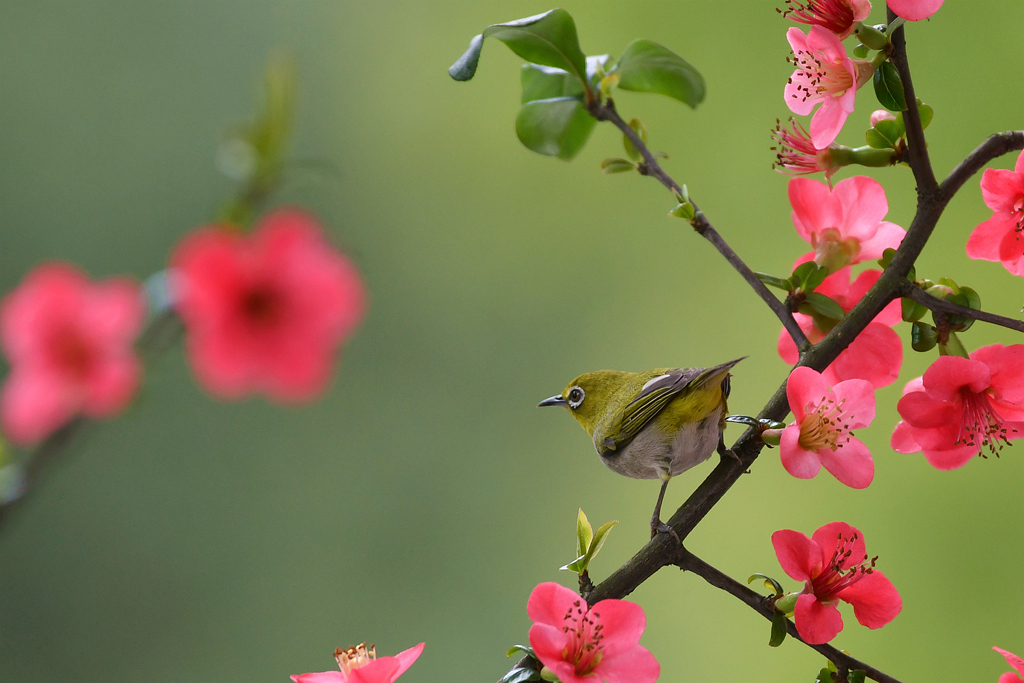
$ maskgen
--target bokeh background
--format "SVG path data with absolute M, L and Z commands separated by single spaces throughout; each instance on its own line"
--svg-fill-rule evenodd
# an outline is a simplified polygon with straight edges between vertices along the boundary
M 215 150 L 229 128 L 257 111 L 266 59 L 275 49 L 295 56 L 301 78 L 293 157 L 329 160 L 337 175 L 295 172 L 273 203 L 300 203 L 318 213 L 335 241 L 357 260 L 372 295 L 369 317 L 345 350 L 329 393 L 310 405 L 283 408 L 261 399 L 218 403 L 194 384 L 180 348 L 149 369 L 140 399 L 124 416 L 89 429 L 0 533 L 0 681 L 286 681 L 288 674 L 333 669 L 332 649 L 366 640 L 388 655 L 426 640 L 425 652 L 403 681 L 494 681 L 507 670 L 506 648 L 527 638 L 526 598 L 537 582 L 575 578 L 556 569 L 573 558 L 575 513 L 581 505 L 595 523 L 621 520 L 591 571 L 600 580 L 643 544 L 658 483 L 622 479 L 600 465 L 585 435 L 566 414 L 533 407 L 583 370 L 712 364 L 748 354 L 734 374 L 732 410 L 754 414 L 787 374 L 775 352 L 778 323 L 712 249 L 667 212 L 674 203 L 650 178 L 600 175 L 598 160 L 622 154 L 619 134 L 604 124 L 571 164 L 532 154 L 514 138 L 520 60 L 498 42 L 486 42 L 476 79 L 455 84 L 445 71 L 484 26 L 550 9 L 522 1 L 388 2 L 229 0 L 179 2 L 0 1 L 0 289 L 7 292 L 42 259 L 71 259 L 95 277 L 154 274 L 183 233 L 206 222 L 235 186 L 215 169 Z M 947 473 L 887 447 L 903 382 L 920 374 L 934 356 L 909 351 L 900 382 L 879 392 L 876 424 L 859 434 L 875 453 L 876 481 L 865 491 L 851 491 L 824 473 L 812 482 L 792 479 L 769 450 L 686 542 L 692 550 L 738 579 L 761 571 L 785 580 L 768 539 L 779 527 L 806 531 L 838 518 L 858 526 L 904 599 L 904 613 L 880 632 L 862 628 L 846 610 L 847 628 L 834 643 L 906 681 L 995 680 L 1007 667 L 992 644 L 1024 654 L 1023 445 Z M 754 268 L 784 275 L 804 246 L 790 224 L 785 177 L 771 171 L 768 131 L 782 116 L 788 49 L 775 1 L 588 2 L 569 3 L 586 53 L 618 55 L 632 38 L 657 40 L 690 60 L 708 79 L 708 98 L 696 112 L 658 96 L 621 92 L 620 111 L 645 120 L 653 148 L 670 153 L 666 169 L 688 187 L 721 232 Z M 950 0 L 931 21 L 908 28 L 917 93 L 937 111 L 927 137 L 940 178 L 990 133 L 1023 127 L 1020 0 Z M 663 681 L 811 681 L 824 660 L 793 640 L 769 650 L 769 623 L 696 577 L 665 569 L 632 595 L 648 612 L 644 643 L 661 660 Z M 953 200 L 919 263 L 919 274 L 951 277 L 979 289 L 986 309 L 1015 316 L 1024 302 L 1024 283 L 997 264 L 968 261 L 963 248 L 971 228 L 989 216 L 975 179 Z M 916 203 L 908 168 L 874 171 L 889 192 L 891 220 L 907 227 Z M 874 97 L 864 90 L 839 142 L 861 145 Z M 968 347 L 1022 341 L 1018 334 L 978 324 L 964 338 Z M 712 468 L 710 462 L 671 483 L 667 504 L 673 510 Z

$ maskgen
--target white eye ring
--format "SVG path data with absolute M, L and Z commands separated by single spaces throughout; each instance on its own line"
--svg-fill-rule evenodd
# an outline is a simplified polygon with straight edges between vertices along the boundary
M 573 386 L 568 393 L 568 404 L 571 409 L 576 409 L 581 405 L 585 398 L 585 392 L 580 386 Z

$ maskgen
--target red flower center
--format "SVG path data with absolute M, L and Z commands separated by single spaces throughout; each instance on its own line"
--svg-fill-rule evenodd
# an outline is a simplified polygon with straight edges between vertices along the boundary
M 836 548 L 828 565 L 816 576 L 808 582 L 805 592 L 813 593 L 822 603 L 828 603 L 837 599 L 838 593 L 859 581 L 868 574 L 872 573 L 877 557 L 867 560 L 855 565 L 847 566 L 853 552 L 851 547 L 859 537 L 855 534 L 848 539 L 839 534 Z
M 801 448 L 811 451 L 827 448 L 835 452 L 852 437 L 853 433 L 849 426 L 849 421 L 855 416 L 846 414 L 841 407 L 845 400 L 837 402 L 833 397 L 828 397 L 816 406 L 809 404 L 805 407 L 806 414 L 800 425 L 800 435 L 798 441 Z
M 240 306 L 243 317 L 254 326 L 263 328 L 276 326 L 283 316 L 285 307 L 283 297 L 280 292 L 271 287 L 264 285 L 257 285 L 245 292 L 241 298 Z
M 820 26 L 838 35 L 845 33 L 852 25 L 854 21 L 854 12 L 848 1 L 840 0 L 785 0 L 788 7 L 785 11 L 777 8 L 782 15 L 800 23 Z
M 54 333 L 50 340 L 50 353 L 55 365 L 72 376 L 81 379 L 85 378 L 90 372 L 94 364 L 95 354 L 93 350 L 77 330 L 66 328 L 62 328 Z
M 960 388 L 962 420 L 956 443 L 977 447 L 979 456 L 988 458 L 981 448 L 987 447 L 989 452 L 997 456 L 1004 445 L 1008 445 L 1008 433 L 1016 433 L 1016 429 L 1007 429 L 1004 425 L 1004 420 L 992 406 L 987 392 L 975 393 L 965 386 Z
M 578 599 L 563 617 L 566 623 L 562 630 L 568 635 L 568 643 L 562 653 L 563 660 L 573 665 L 576 675 L 581 676 L 590 675 L 602 658 L 603 625 L 599 623 L 600 614 L 592 611 Z
M 802 92 L 802 102 L 811 99 L 820 99 L 827 95 L 839 96 L 855 85 L 854 79 L 842 63 L 831 63 L 823 60 L 820 55 L 808 50 L 802 50 L 792 54 L 789 60 L 796 68 L 797 72 L 808 80 L 808 84 L 799 84 L 796 88 Z

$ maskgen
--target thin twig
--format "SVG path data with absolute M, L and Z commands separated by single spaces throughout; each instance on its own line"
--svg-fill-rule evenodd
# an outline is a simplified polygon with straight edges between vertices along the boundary
M 680 552 L 677 564 L 680 568 L 698 575 L 710 584 L 727 592 L 742 601 L 770 621 L 774 618 L 775 609 L 770 599 L 752 590 L 747 586 L 733 579 L 684 548 Z M 839 668 L 849 671 L 860 670 L 865 671 L 867 677 L 880 683 L 900 683 L 897 679 L 870 665 L 856 659 L 827 644 L 809 644 L 800 637 L 793 622 L 787 619 L 787 630 L 789 635 L 820 653 L 835 664 Z
M 691 223 L 695 230 L 712 244 L 774 312 L 794 341 L 798 349 L 803 349 L 809 346 L 809 341 L 786 306 L 766 287 L 721 236 L 694 202 L 697 215 Z M 640 168 L 641 173 L 655 178 L 668 189 L 678 194 L 682 193 L 682 187 L 667 174 L 647 147 L 632 128 L 618 114 L 611 98 L 607 98 L 604 105 L 596 100 L 588 105 L 588 110 L 598 121 L 609 121 L 623 132 L 645 159 Z
M 949 175 L 940 185 L 941 192 L 947 196 L 951 196 L 957 192 L 962 185 L 990 161 L 1010 152 L 1024 149 L 1024 131 L 1010 131 L 994 134 L 967 156 Z
M 940 190 L 931 165 L 919 112 L 916 103 L 916 98 L 907 57 L 905 37 L 905 26 L 900 26 L 891 37 L 892 49 L 889 58 L 896 69 L 902 82 L 907 110 L 903 111 L 909 150 L 910 164 L 917 183 L 917 190 L 919 197 L 936 195 Z M 889 8 L 888 13 L 888 23 L 895 21 L 896 14 Z
M 949 301 L 932 296 L 907 280 L 902 288 L 902 295 L 921 304 L 930 310 L 965 317 L 1015 330 L 1024 333 L 1024 321 L 965 307 Z

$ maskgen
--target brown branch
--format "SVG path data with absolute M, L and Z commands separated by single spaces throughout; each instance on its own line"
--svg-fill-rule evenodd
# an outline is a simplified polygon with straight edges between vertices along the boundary
M 916 105 L 916 98 L 906 53 L 905 26 L 900 26 L 891 37 L 892 49 L 888 58 L 896 68 L 902 82 L 907 109 L 903 112 L 909 150 L 910 164 L 917 183 L 917 190 L 919 197 L 939 194 L 939 187 L 931 165 L 919 112 Z M 897 15 L 889 8 L 888 13 L 888 23 L 894 22 Z
M 701 577 L 711 585 L 721 589 L 739 599 L 770 621 L 774 618 L 775 608 L 771 599 L 752 590 L 683 548 L 680 552 L 677 566 L 684 571 L 689 571 Z M 788 634 L 821 654 L 834 663 L 839 671 L 841 681 L 847 680 L 847 676 L 850 671 L 859 670 L 865 671 L 867 677 L 880 683 L 900 683 L 897 679 L 871 666 L 848 655 L 828 644 L 809 644 L 800 637 L 793 622 L 787 619 L 787 630 Z
M 962 306 L 946 300 L 935 297 L 924 291 L 911 282 L 905 281 L 901 293 L 905 297 L 909 298 L 921 304 L 932 311 L 961 316 L 1015 330 L 1024 333 L 1024 321 Z
M 964 161 L 957 165 L 940 186 L 942 194 L 950 197 L 956 193 L 964 183 L 990 161 L 1009 152 L 1024 149 L 1024 131 L 1011 131 L 994 134 L 967 156 Z
M 721 236 L 706 217 L 694 203 L 697 213 L 691 224 L 697 232 L 710 242 L 725 258 L 776 315 L 792 338 L 799 350 L 809 346 L 809 341 L 786 306 L 766 287 Z M 611 98 L 607 98 L 606 103 L 602 104 L 596 100 L 588 104 L 588 110 L 598 121 L 609 121 L 622 131 L 640 153 L 645 161 L 640 166 L 640 172 L 655 178 L 668 189 L 677 194 L 682 194 L 682 187 L 667 174 L 647 147 L 632 128 L 618 114 Z

